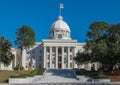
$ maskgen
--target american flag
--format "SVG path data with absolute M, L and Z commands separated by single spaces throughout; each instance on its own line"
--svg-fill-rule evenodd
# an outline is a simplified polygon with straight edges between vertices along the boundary
M 60 8 L 64 8 L 64 4 L 60 4 Z

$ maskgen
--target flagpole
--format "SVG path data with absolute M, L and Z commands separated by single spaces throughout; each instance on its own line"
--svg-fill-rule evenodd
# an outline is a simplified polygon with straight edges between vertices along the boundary
M 64 4 L 60 3 L 59 10 L 59 16 L 61 16 L 62 12 L 63 7 L 64 9 Z
M 61 16 L 61 8 L 59 6 L 59 16 Z

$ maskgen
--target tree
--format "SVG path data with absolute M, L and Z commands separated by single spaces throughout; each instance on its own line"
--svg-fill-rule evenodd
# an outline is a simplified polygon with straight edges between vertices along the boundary
M 15 44 L 19 47 L 18 48 L 22 49 L 21 50 L 21 57 L 19 59 L 19 67 L 21 66 L 21 62 L 20 59 L 21 61 L 23 46 L 26 50 L 26 48 L 29 48 L 33 46 L 34 44 L 35 46 L 35 39 L 36 41 L 35 36 L 36 38 L 34 30 L 30 27 L 28 26 L 23 25 L 25 26 L 21 26 L 23 27 L 17 29 L 16 36 Z
M 104 22 L 95 22 L 91 24 L 89 29 L 91 30 L 87 33 L 88 40 L 87 41 L 87 49 L 90 49 L 91 51 L 91 60 L 96 62 L 100 62 L 102 65 L 103 69 L 110 70 L 114 69 L 113 68 L 116 64 L 120 64 L 120 50 L 119 52 L 120 48 L 120 24 L 116 24 L 110 25 Z
M 110 69 L 112 69 L 116 64 L 120 64 L 120 24 L 115 24 L 111 25 L 111 26 L 109 30 L 108 43 L 109 49 L 110 47 L 109 52 L 110 52 L 109 55 L 112 61 L 111 61 L 110 65 Z M 120 67 L 120 66 L 119 65 L 119 67 Z
M 114 66 L 118 66 L 119 68 L 117 69 L 120 69 L 120 22 L 119 24 L 115 24 L 109 25 L 108 23 L 104 22 L 93 22 L 90 26 L 87 35 L 88 38 L 87 41 L 85 48 L 85 52 L 88 52 L 86 53 L 77 53 L 77 57 L 76 55 L 75 60 L 78 64 L 84 63 L 89 60 L 92 62 L 98 62 L 102 65 L 102 69 L 107 71 L 114 70 L 112 69 L 116 67 Z
M 10 43 L 7 39 L 6 41 L 4 37 L 0 37 L 0 62 L 2 63 L 6 66 L 10 65 L 11 61 L 13 60 L 14 56 L 11 51 L 11 41 Z
M 106 34 L 109 27 L 109 24 L 105 22 L 94 22 L 90 25 L 89 30 L 87 34 L 88 40 L 96 41 L 97 40 L 101 38 Z
M 108 24 L 105 22 L 94 22 L 90 25 L 89 30 L 87 34 L 88 39 L 87 42 L 87 49 L 91 50 L 91 56 L 92 54 L 91 58 L 92 56 L 91 60 L 94 62 L 98 62 L 102 63 L 106 60 L 104 58 L 106 55 L 108 46 L 107 48 L 107 42 L 106 41 L 108 33 L 109 28 L 109 24 Z
M 88 62 L 90 62 L 90 56 L 88 52 L 80 52 L 78 51 L 75 57 L 74 58 L 74 59 L 76 62 L 78 66 Z

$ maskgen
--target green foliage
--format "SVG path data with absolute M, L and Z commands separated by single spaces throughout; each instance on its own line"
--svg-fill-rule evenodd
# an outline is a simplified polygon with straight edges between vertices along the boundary
M 94 22 L 90 25 L 88 33 L 87 34 L 87 35 L 89 39 L 89 40 L 93 40 L 94 41 L 104 36 L 105 30 L 106 32 L 109 28 L 109 25 L 105 22 Z
M 14 58 L 14 56 L 11 51 L 11 42 L 10 42 L 3 37 L 0 37 L 0 62 L 4 64 L 6 66 L 10 65 L 11 62 Z
M 19 65 L 17 65 L 14 69 L 15 71 L 19 70 Z M 24 67 L 22 66 L 20 66 L 20 70 L 24 70 Z
M 26 74 L 22 74 L 18 76 L 10 76 L 13 78 L 20 78 L 33 77 L 35 75 L 43 75 L 43 74 L 45 70 L 44 68 L 36 69 L 38 68 L 34 69 L 33 71 L 25 73 Z
M 45 70 L 45 68 L 40 68 L 42 69 L 38 69 L 37 74 L 38 75 L 43 75 L 43 74 Z
M 33 46 L 34 45 L 35 45 L 36 36 L 34 30 L 28 26 L 24 26 L 26 25 L 22 26 L 21 28 L 18 28 L 16 34 L 16 38 L 15 43 L 18 47 L 19 48 L 21 49 L 21 54 L 19 58 L 18 56 L 19 61 L 19 65 L 22 65 L 21 64 L 21 59 L 23 47 L 26 49 L 27 48 L 29 48 Z M 19 67 L 20 67 L 21 66 L 19 66 Z M 19 69 L 20 71 L 20 68 Z
M 80 74 L 87 76 L 85 77 L 90 77 L 94 79 L 109 79 L 109 76 L 105 75 L 102 74 L 96 71 L 89 71 L 84 69 L 80 69 L 80 70 L 75 71 L 77 75 L 82 75 Z
M 76 57 L 74 57 L 74 59 L 78 65 L 83 64 L 89 61 L 90 61 L 90 57 L 89 53 L 86 52 L 82 53 L 81 54 L 78 50 L 78 54 L 77 52 Z
M 96 62 L 100 62 L 102 65 L 103 70 L 112 70 L 115 65 L 120 63 L 120 24 L 116 24 L 110 25 L 104 22 L 95 22 L 91 24 L 89 30 L 89 32 L 87 34 L 88 39 L 87 42 L 87 47 L 86 45 L 87 49 L 85 50 L 91 50 L 91 61 Z
M 34 45 L 35 43 L 36 37 L 35 39 L 36 35 L 35 37 L 35 31 L 34 33 L 33 29 L 28 26 L 24 26 L 26 25 L 22 26 L 22 27 L 17 29 L 16 35 L 16 39 L 15 44 L 19 45 L 18 46 L 19 48 L 20 46 L 20 48 L 24 46 L 25 47 L 29 47 Z

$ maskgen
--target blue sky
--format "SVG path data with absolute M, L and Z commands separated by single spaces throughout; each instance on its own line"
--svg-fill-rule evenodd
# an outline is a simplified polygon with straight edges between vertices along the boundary
M 12 42 L 14 48 L 14 42 L 16 38 L 15 31 L 16 33 L 17 28 L 19 28 L 23 26 L 21 25 L 26 25 L 31 27 L 32 28 L 33 28 L 36 33 L 36 41 L 41 43 L 42 39 L 47 39 L 49 35 L 49 30 L 53 22 L 57 20 L 57 18 L 59 15 L 59 4 L 62 3 L 64 4 L 64 9 L 62 9 L 62 15 L 65 21 L 67 22 L 71 29 L 71 35 L 73 39 L 77 39 L 80 42 L 85 42 L 86 38 L 86 34 L 91 23 L 95 21 L 105 21 L 110 24 L 119 23 L 120 23 L 120 0 L 0 0 L 0 36 L 4 36 L 7 39 Z

